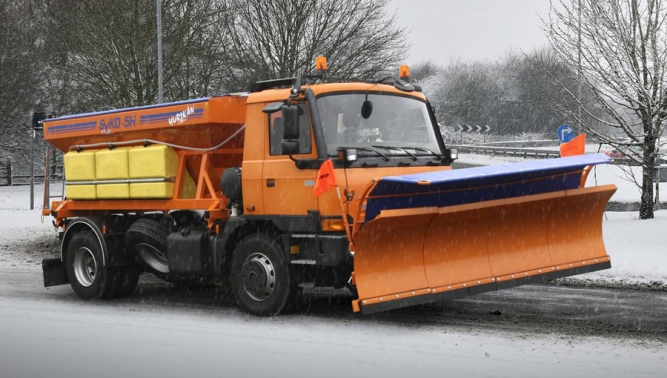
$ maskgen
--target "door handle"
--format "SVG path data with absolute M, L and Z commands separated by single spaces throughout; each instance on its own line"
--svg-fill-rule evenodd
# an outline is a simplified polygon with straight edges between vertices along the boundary
M 268 179 L 267 177 L 266 182 L 266 186 L 270 188 L 276 187 L 275 186 L 275 179 Z

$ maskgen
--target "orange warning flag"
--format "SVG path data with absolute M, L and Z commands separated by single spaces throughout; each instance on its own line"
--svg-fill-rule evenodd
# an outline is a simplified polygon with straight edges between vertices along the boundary
M 571 142 L 560 144 L 560 153 L 561 157 L 565 157 L 579 155 L 583 155 L 585 152 L 586 134 L 582 134 L 569 141 Z
M 322 165 L 319 170 L 317 178 L 314 189 L 314 195 L 318 196 L 337 185 L 333 165 L 331 159 L 327 159 Z

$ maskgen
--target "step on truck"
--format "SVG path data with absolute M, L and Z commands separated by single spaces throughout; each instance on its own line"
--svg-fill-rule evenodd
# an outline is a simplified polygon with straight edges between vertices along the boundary
M 418 86 L 410 84 L 406 66 L 397 79 L 363 82 L 329 79 L 323 71 L 326 62 L 319 60 L 320 75 L 259 82 L 248 92 L 155 105 L 44 119 L 44 138 L 64 154 L 66 195 L 46 205 L 43 214 L 52 216 L 61 241 L 61 257 L 42 261 L 45 287 L 69 283 L 78 296 L 85 299 L 120 297 L 134 292 L 140 273 L 147 272 L 171 283 L 213 283 L 229 288 L 241 309 L 254 315 L 276 316 L 308 286 L 348 288 L 357 296 L 352 302 L 353 311 L 368 313 L 433 302 L 609 268 L 611 263 L 604 246 L 601 225 L 604 207 L 615 190 L 614 185 L 586 186 L 586 174 L 593 165 L 610 163 L 608 155 L 596 154 L 465 169 L 450 169 L 458 153 L 445 147 L 432 108 Z

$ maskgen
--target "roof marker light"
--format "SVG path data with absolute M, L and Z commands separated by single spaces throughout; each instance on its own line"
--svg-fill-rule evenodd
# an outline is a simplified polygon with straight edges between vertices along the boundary
M 399 71 L 399 78 L 402 80 L 409 81 L 410 74 L 410 70 L 408 65 L 401 65 Z
M 326 71 L 327 69 L 327 61 L 325 56 L 318 56 L 316 59 L 316 70 L 319 71 Z

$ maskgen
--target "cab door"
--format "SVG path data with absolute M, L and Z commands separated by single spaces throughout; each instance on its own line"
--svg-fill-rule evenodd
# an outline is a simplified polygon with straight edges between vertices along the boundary
M 313 194 L 314 185 L 317 173 L 317 169 L 298 169 L 289 156 L 282 153 L 282 147 L 283 125 L 281 112 L 275 112 L 268 115 L 267 120 L 268 128 L 264 163 L 263 168 L 263 181 L 264 213 L 268 215 L 299 216 L 304 216 L 308 214 L 308 210 L 318 210 L 317 198 Z M 292 155 L 296 159 L 313 159 L 317 157 L 308 109 L 306 104 L 299 104 L 299 138 L 300 146 L 298 155 Z

